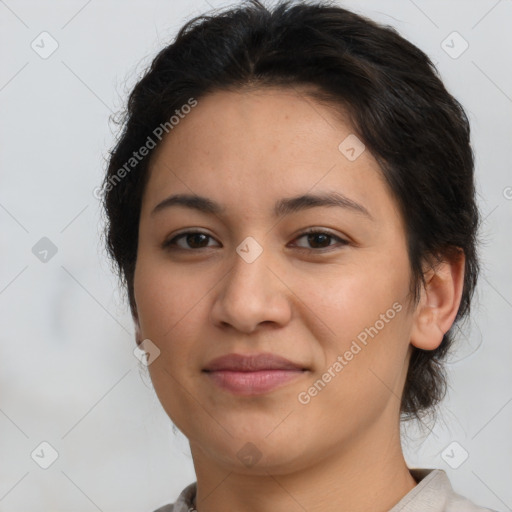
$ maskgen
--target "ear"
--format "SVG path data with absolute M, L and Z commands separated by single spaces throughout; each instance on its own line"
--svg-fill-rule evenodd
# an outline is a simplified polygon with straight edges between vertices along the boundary
M 450 261 L 443 261 L 434 268 L 430 268 L 425 274 L 425 285 L 421 291 L 421 297 L 415 312 L 411 336 L 411 345 L 424 350 L 434 350 L 441 344 L 444 335 L 451 327 L 455 319 L 460 303 L 463 289 L 464 279 L 465 255 L 461 249 Z

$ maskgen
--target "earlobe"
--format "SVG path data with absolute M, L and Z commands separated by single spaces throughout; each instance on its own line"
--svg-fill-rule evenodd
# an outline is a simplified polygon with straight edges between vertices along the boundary
M 463 252 L 459 251 L 458 255 L 450 261 L 442 261 L 433 269 L 429 269 L 425 274 L 425 285 L 421 291 L 421 297 L 416 310 L 411 335 L 411 345 L 424 350 L 435 350 L 441 343 L 445 333 L 449 330 L 453 323 L 457 314 L 461 300 L 464 281 L 464 275 L 465 257 Z

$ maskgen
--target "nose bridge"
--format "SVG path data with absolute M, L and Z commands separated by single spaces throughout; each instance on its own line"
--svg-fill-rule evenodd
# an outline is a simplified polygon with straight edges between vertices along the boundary
M 253 237 L 247 237 L 236 247 L 236 251 L 231 260 L 233 266 L 222 281 L 221 290 L 214 305 L 213 312 L 216 322 L 227 323 L 240 330 L 252 331 L 259 323 L 268 321 L 279 322 L 285 321 L 288 307 L 284 296 L 280 296 L 278 281 L 271 271 L 272 261 L 276 261 L 268 247 L 261 244 Z
M 255 237 L 249 236 L 242 241 L 235 249 L 236 255 L 233 255 L 232 262 L 232 270 L 227 275 L 229 292 L 232 294 L 241 296 L 247 302 L 248 296 L 257 299 L 263 298 L 259 295 L 268 293 L 266 289 L 269 285 L 269 270 L 266 266 L 270 264 L 270 250 L 267 243 L 263 248 L 263 243 L 258 242 Z M 261 235 L 260 239 L 264 239 Z

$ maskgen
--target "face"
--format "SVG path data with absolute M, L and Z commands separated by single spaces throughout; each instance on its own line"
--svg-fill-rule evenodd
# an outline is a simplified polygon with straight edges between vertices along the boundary
M 192 451 L 230 470 L 281 473 L 313 464 L 333 453 L 351 450 L 360 439 L 374 442 L 397 428 L 400 402 L 408 362 L 413 314 L 407 307 L 411 277 L 403 221 L 373 156 L 354 138 L 353 129 L 329 108 L 292 89 L 263 89 L 246 92 L 217 92 L 200 99 L 196 107 L 174 127 L 152 158 L 149 178 L 142 202 L 134 287 L 140 340 L 149 339 L 161 353 L 148 367 L 158 399 L 173 422 L 189 439 Z M 244 355 L 274 354 L 295 363 L 297 371 L 268 370 L 244 375 L 237 372 L 204 372 L 213 359 L 232 353 Z M 198 195 L 210 202 L 189 204 L 164 200 L 176 194 Z M 243 455 L 260 460 L 250 468 Z M 306 194 L 310 199 L 291 200 Z

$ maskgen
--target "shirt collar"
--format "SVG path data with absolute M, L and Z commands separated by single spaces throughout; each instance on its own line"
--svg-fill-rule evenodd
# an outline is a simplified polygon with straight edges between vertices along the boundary
M 429 469 L 418 468 L 409 470 L 414 479 L 418 482 L 416 486 L 403 497 L 389 512 L 415 512 L 419 511 L 428 512 L 443 512 L 448 498 L 453 491 L 450 481 L 445 471 L 440 469 Z

